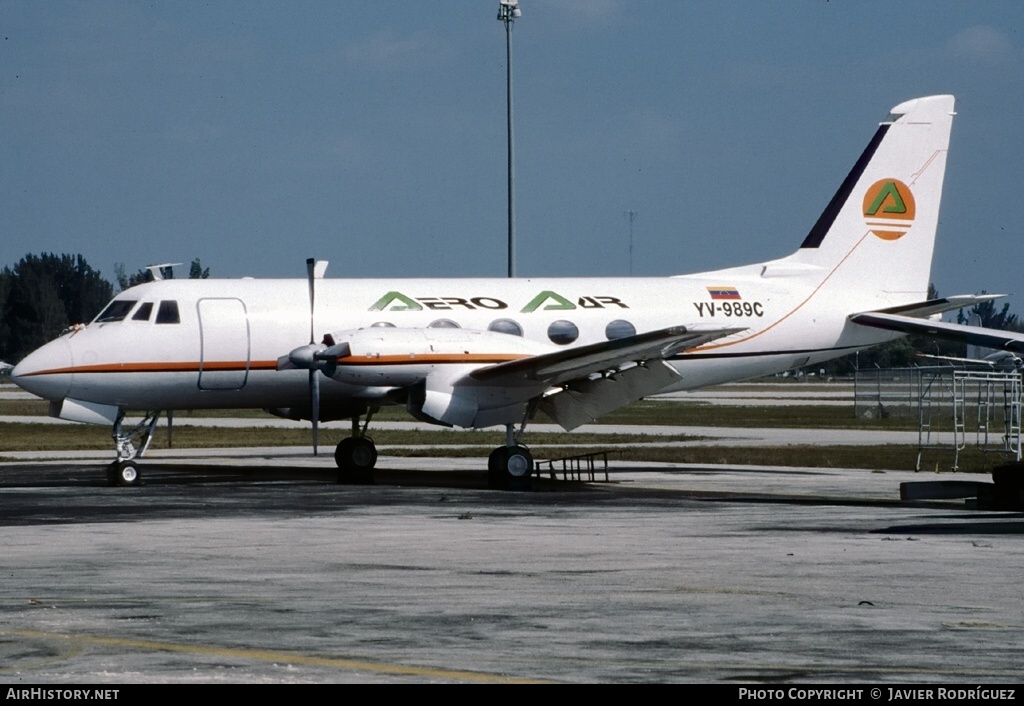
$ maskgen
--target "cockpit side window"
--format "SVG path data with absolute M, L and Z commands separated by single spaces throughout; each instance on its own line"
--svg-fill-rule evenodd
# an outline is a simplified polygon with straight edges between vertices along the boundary
M 180 324 L 180 319 L 179 310 L 177 301 L 171 300 L 160 302 L 156 318 L 156 324 Z
M 141 305 L 132 317 L 132 320 L 139 321 L 149 321 L 153 307 L 153 302 L 146 302 Z
M 94 323 L 108 323 L 122 321 L 128 314 L 136 304 L 138 300 L 114 300 L 106 307 L 94 321 Z

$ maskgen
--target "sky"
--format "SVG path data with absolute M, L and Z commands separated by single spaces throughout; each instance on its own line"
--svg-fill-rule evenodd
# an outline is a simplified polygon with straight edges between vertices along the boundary
M 506 276 L 506 39 L 496 0 L 217 2 L 0 0 L 0 266 L 12 266 L 27 253 L 79 253 L 112 281 L 116 262 L 131 272 L 154 263 L 203 261 L 215 277 L 304 277 L 306 257 L 331 260 L 328 277 Z M 1011 293 L 1011 310 L 1024 314 L 1024 3 L 1014 0 L 969 3 L 957 1 L 795 0 L 774 3 L 655 0 L 521 0 L 522 15 L 513 29 L 518 276 L 668 275 L 711 270 L 781 257 L 796 249 L 891 107 L 916 96 L 952 92 L 957 102 L 932 279 L 942 295 L 985 291 Z

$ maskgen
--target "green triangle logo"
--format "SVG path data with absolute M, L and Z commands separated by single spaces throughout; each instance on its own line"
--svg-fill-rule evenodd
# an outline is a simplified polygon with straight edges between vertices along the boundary
M 522 313 L 531 313 L 535 311 L 544 303 L 543 310 L 571 310 L 576 309 L 575 305 L 560 295 L 550 290 L 546 290 L 541 292 L 535 297 L 522 309 Z
M 865 216 L 874 216 L 883 205 L 886 204 L 882 209 L 883 213 L 898 214 L 904 214 L 908 211 L 906 205 L 895 183 L 890 180 L 884 184 L 869 207 L 865 211 Z M 888 202 L 891 196 L 891 202 L 887 203 Z
M 374 303 L 369 309 L 369 311 L 418 311 L 422 310 L 422 306 L 415 301 L 397 291 L 390 291 Z

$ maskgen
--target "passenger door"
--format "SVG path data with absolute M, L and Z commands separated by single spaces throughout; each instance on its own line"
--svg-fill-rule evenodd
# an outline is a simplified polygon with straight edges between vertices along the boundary
M 198 385 L 201 390 L 239 390 L 246 384 L 250 363 L 250 335 L 246 308 L 244 302 L 235 298 L 208 298 L 199 300 L 197 306 L 200 325 L 201 352 Z

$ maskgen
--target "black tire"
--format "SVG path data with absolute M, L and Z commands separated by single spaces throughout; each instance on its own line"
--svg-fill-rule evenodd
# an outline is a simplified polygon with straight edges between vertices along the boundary
M 368 437 L 349 437 L 341 440 L 335 449 L 335 461 L 339 469 L 338 483 L 357 483 L 364 484 L 373 482 L 373 472 L 378 456 L 375 444 Z
M 488 485 L 490 488 L 501 489 L 507 487 L 507 475 L 505 470 L 508 453 L 508 447 L 501 446 L 494 449 L 490 454 L 488 460 Z
M 491 452 L 488 461 L 488 487 L 510 490 L 525 490 L 531 488 L 531 479 L 534 469 L 534 462 L 532 455 L 525 446 L 516 445 L 511 447 L 505 446 L 498 447 Z
M 994 468 L 991 473 L 994 485 L 995 484 L 1000 492 L 1014 494 L 1019 493 L 1024 487 L 1024 464 L 1018 463 L 1013 463 Z
M 133 461 L 126 460 L 114 463 L 114 472 L 113 474 L 116 485 L 122 487 L 132 487 L 141 485 L 141 474 L 137 464 Z
M 508 454 L 508 447 L 504 446 L 501 446 L 494 449 L 489 456 L 488 463 L 488 469 L 489 473 L 504 473 L 504 470 Z

